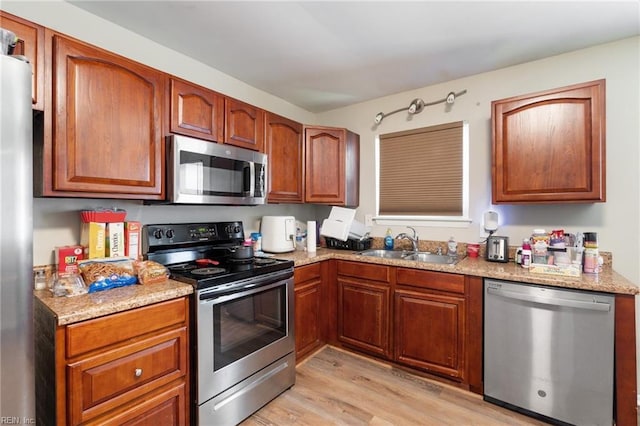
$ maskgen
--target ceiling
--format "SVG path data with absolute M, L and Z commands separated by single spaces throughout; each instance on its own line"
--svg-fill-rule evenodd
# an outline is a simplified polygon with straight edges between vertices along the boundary
M 640 34 L 640 1 L 411 1 L 119 1 L 69 0 L 72 4 L 186 55 L 253 86 L 312 112 L 321 112 L 400 92 L 414 89 Z

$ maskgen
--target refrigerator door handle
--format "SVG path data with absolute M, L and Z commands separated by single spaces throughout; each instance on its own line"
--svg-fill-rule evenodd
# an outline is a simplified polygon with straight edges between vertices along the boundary
M 611 307 L 609 303 L 594 300 L 590 302 L 561 298 L 549 298 L 543 297 L 500 289 L 488 287 L 486 292 L 489 294 L 506 298 L 514 299 L 548 305 L 590 310 L 606 312 L 610 311 Z

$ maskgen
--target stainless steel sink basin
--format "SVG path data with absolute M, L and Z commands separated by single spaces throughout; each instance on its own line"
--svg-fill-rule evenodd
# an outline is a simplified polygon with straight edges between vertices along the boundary
M 404 257 L 405 260 L 409 260 L 428 263 L 445 264 L 456 264 L 460 259 L 456 257 L 445 255 L 440 255 L 428 252 L 419 252 L 417 253 L 411 253 Z
M 356 253 L 359 254 L 358 255 L 383 258 L 400 259 L 405 258 L 403 257 L 410 253 L 406 251 L 394 250 L 371 249 Z

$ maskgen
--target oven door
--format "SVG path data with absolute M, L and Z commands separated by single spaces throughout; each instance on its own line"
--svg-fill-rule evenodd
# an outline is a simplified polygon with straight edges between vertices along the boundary
M 242 205 L 265 204 L 266 186 L 266 155 L 246 149 L 180 136 L 174 135 L 169 137 L 168 189 L 169 201 L 176 203 Z
M 232 290 L 217 291 L 213 290 L 200 290 L 197 294 L 197 329 L 198 361 L 197 370 L 198 390 L 197 403 L 201 404 L 277 360 L 293 352 L 295 348 L 293 302 L 293 273 L 289 270 L 284 273 L 280 272 L 256 277 L 241 282 Z

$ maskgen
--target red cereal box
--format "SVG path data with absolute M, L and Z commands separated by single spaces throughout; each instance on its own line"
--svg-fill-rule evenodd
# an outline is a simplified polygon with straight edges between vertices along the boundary
M 56 255 L 57 271 L 61 273 L 78 273 L 78 261 L 84 259 L 84 250 L 83 246 L 77 245 L 66 246 L 56 247 Z
M 141 255 L 141 222 L 130 221 L 125 223 L 125 256 L 134 259 L 140 259 Z

